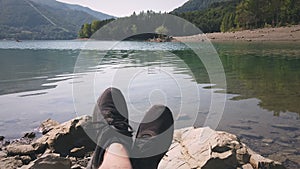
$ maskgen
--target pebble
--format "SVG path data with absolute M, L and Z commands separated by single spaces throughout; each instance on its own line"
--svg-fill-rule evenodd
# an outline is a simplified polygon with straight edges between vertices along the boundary
M 272 139 L 262 139 L 262 142 L 265 143 L 270 144 L 274 142 L 274 140 Z

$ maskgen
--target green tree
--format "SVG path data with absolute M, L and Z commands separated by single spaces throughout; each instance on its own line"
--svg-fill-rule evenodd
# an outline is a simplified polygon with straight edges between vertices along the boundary
M 233 13 L 227 13 L 223 18 L 221 25 L 220 31 L 221 30 L 223 32 L 230 31 L 228 30 L 234 29 L 235 25 L 234 24 L 234 19 L 235 17 Z
M 164 26 L 162 25 L 160 26 L 155 29 L 155 33 L 159 34 L 160 35 L 167 35 L 168 31 L 168 29 Z
M 91 28 L 91 24 L 86 23 L 86 24 L 83 25 L 83 31 L 82 29 L 83 38 L 89 38 L 92 34 Z
M 101 21 L 97 20 L 93 20 L 95 21 L 92 21 L 91 26 L 91 33 L 93 34 L 94 33 L 101 28 Z

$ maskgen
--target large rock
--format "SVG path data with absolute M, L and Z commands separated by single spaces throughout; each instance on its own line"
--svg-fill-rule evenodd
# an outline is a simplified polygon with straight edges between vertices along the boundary
M 22 168 L 20 169 L 71 169 L 71 160 L 67 158 L 61 157 L 60 158 L 59 154 L 47 154 L 32 162 L 28 165 L 20 167 Z
M 39 127 L 39 131 L 43 134 L 45 134 L 50 131 L 55 127 L 59 125 L 59 124 L 58 122 L 51 119 L 48 119 L 44 121 L 44 123 L 43 121 Z
M 1 159 L 0 160 L 0 168 L 3 169 L 14 169 L 18 167 L 21 167 L 23 164 L 21 160 L 22 159 L 20 159 L 17 157 L 9 157 Z
M 166 155 L 160 163 L 159 168 L 163 169 L 215 169 L 219 168 L 226 169 L 246 168 L 263 169 L 280 169 L 284 168 L 281 164 L 272 160 L 264 158 L 254 152 L 245 145 L 241 143 L 239 139 L 235 135 L 231 134 L 225 132 L 215 131 L 209 128 L 200 128 L 196 129 L 192 128 L 184 128 L 186 129 L 175 130 L 173 142 L 169 150 Z
M 83 152 L 82 148 L 83 149 L 87 152 L 93 150 L 95 146 L 94 142 L 88 137 L 84 129 L 82 128 L 90 126 L 91 124 L 91 117 L 87 116 L 83 116 L 83 117 L 76 118 L 72 120 L 59 125 L 54 126 L 53 129 L 52 129 L 40 138 L 36 140 L 33 144 L 37 150 L 43 148 L 38 146 L 43 146 L 47 145 L 47 146 L 51 151 L 52 152 L 61 154 L 62 156 L 66 156 L 71 154 L 71 150 L 75 148 L 80 148 Z
M 35 152 L 34 148 L 30 145 L 23 145 L 15 144 L 11 144 L 6 147 L 7 154 L 8 156 L 12 156 L 21 155 L 19 156 L 25 155 L 34 156 Z

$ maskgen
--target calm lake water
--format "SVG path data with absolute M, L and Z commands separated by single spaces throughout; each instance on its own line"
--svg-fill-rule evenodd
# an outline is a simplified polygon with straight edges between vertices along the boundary
M 263 155 L 282 161 L 288 166 L 298 168 L 297 159 L 300 153 L 300 52 L 299 43 L 217 43 L 212 46 L 203 44 L 200 48 L 207 48 L 214 47 L 218 53 L 212 50 L 206 55 L 213 55 L 218 54 L 224 68 L 227 87 L 221 82 L 211 84 L 210 75 L 218 72 L 207 72 L 207 66 L 187 45 L 180 43 L 114 42 L 53 41 L 24 41 L 20 43 L 9 41 L 0 41 L 0 134 L 10 138 L 20 137 L 24 132 L 35 130 L 41 122 L 49 118 L 62 122 L 86 114 L 91 115 L 93 107 L 97 98 L 106 87 L 113 86 L 120 88 L 123 92 L 127 101 L 133 126 L 135 127 L 147 109 L 153 104 L 166 103 L 173 111 L 176 122 L 176 128 L 209 125 L 215 126 L 217 130 L 224 130 L 236 134 L 251 147 Z M 225 102 L 224 111 L 220 112 L 211 112 L 215 106 L 221 105 Z M 220 114 L 214 125 L 206 120 L 209 116 L 213 119 L 214 113 Z

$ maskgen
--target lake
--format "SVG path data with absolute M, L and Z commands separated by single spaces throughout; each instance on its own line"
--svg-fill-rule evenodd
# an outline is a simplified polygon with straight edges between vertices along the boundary
M 254 150 L 267 157 L 284 162 L 286 166 L 293 168 L 299 168 L 300 140 L 300 50 L 298 43 L 235 42 L 227 42 L 211 44 L 203 43 L 196 44 L 202 56 L 190 48 L 195 44 L 174 43 L 125 42 L 69 41 L 24 41 L 19 43 L 12 41 L 0 41 L 0 134 L 9 139 L 18 138 L 28 131 L 36 130 L 40 123 L 49 118 L 62 122 L 81 115 L 91 115 L 96 100 L 103 90 L 110 86 L 114 86 L 121 89 L 126 98 L 132 123 L 135 128 L 147 109 L 154 104 L 165 104 L 170 107 L 176 120 L 175 128 L 195 126 L 209 126 L 215 129 L 230 132 L 237 135 Z

